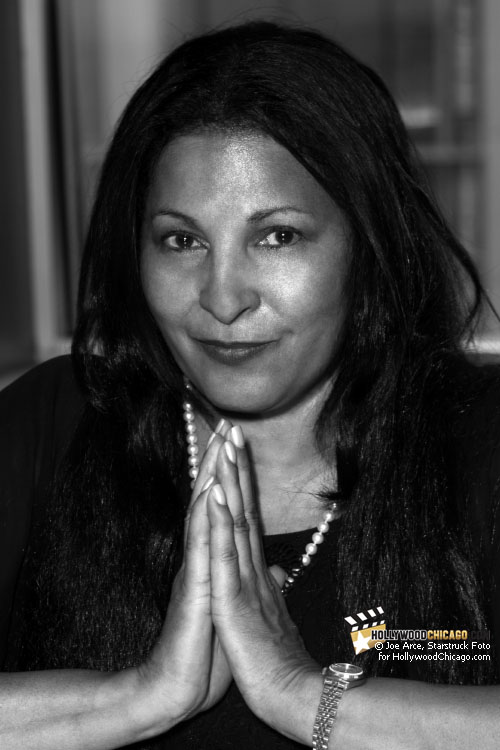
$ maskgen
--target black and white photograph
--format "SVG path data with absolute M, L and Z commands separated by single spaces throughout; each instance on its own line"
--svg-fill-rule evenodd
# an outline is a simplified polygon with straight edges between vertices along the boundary
M 500 83 L 500 3 L 495 0 L 150 0 L 1 0 L 0 13 L 2 115 L 0 131 L 0 750 L 341 750 L 497 750 L 500 746 Z

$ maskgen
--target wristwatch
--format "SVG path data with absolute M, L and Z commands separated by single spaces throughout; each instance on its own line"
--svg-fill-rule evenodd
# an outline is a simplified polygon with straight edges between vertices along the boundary
M 329 738 L 336 718 L 339 704 L 343 694 L 347 690 L 362 685 L 366 680 L 363 669 L 358 666 L 347 663 L 336 663 L 322 669 L 322 673 L 325 678 L 321 697 L 313 729 L 312 742 L 312 750 L 327 750 Z

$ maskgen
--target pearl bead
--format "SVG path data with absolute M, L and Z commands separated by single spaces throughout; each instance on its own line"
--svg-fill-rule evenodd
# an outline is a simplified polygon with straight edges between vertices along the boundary
M 185 421 L 190 423 L 194 422 L 195 418 L 193 412 L 191 411 L 185 411 L 183 416 L 184 416 Z
M 193 456 L 197 456 L 199 452 L 199 447 L 195 444 L 189 444 L 187 449 L 188 455 Z
M 198 469 L 195 467 L 191 467 L 189 470 L 189 475 L 192 479 L 196 479 L 198 474 Z
M 194 434 L 196 431 L 196 425 L 193 423 L 187 423 L 186 426 L 186 431 L 188 435 L 190 434 Z
M 317 550 L 317 548 L 316 544 L 312 543 L 308 543 L 310 544 L 307 544 L 305 549 L 307 554 L 309 555 L 313 555 L 316 554 Z
M 289 575 L 286 579 L 287 582 L 290 583 L 294 583 L 294 578 L 290 576 Z
M 313 543 L 317 545 L 321 544 L 324 541 L 324 537 L 322 533 L 317 532 L 312 535 L 312 539 Z
M 189 445 L 196 445 L 198 441 L 197 435 L 194 433 L 190 433 L 186 435 L 186 438 Z
M 324 522 L 326 522 L 328 523 L 332 521 L 334 517 L 334 516 L 333 512 L 329 511 L 325 513 L 323 517 Z
M 198 465 L 198 460 L 197 456 L 189 456 L 188 459 L 188 465 L 192 467 L 197 467 Z
M 302 554 L 301 561 L 303 566 L 307 566 L 310 564 L 311 560 L 309 555 L 308 554 L 304 554 L 303 556 Z
M 322 534 L 326 534 L 329 530 L 329 524 L 325 521 L 318 524 L 318 531 L 322 533 Z

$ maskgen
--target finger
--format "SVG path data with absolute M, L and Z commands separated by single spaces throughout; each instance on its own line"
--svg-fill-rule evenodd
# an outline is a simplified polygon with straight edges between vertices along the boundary
M 186 511 L 184 529 L 184 543 L 186 543 L 186 537 L 193 505 L 201 494 L 208 489 L 211 484 L 215 481 L 215 469 L 218 451 L 222 442 L 222 438 L 214 434 L 213 438 L 210 443 L 205 452 L 203 461 L 201 466 L 194 486 L 190 498 Z
M 273 565 L 267 568 L 268 587 L 260 587 L 261 595 L 266 603 L 266 607 L 276 606 L 283 611 L 288 612 L 282 592 L 283 586 L 287 577 L 286 571 L 278 565 Z
M 209 489 L 215 481 L 215 476 L 209 476 L 209 477 L 201 489 L 197 497 L 192 496 L 186 512 L 184 523 L 184 528 L 183 539 L 184 549 L 186 549 L 189 531 L 191 523 L 191 519 L 193 510 L 197 502 L 203 494 L 207 494 Z
M 198 496 L 210 486 L 215 481 L 216 465 L 218 452 L 223 441 L 222 435 L 226 435 L 232 426 L 230 421 L 221 419 L 208 440 L 207 446 L 200 465 L 196 481 L 194 485 L 186 512 L 186 518 L 184 530 L 184 545 L 186 542 L 186 536 L 192 507 Z
M 246 517 L 242 494 L 240 486 L 236 449 L 232 441 L 226 441 L 219 451 L 216 468 L 218 481 L 222 487 L 229 511 L 232 517 L 234 538 L 239 557 L 240 573 L 247 578 L 255 577 L 249 538 L 249 525 Z
M 216 484 L 208 491 L 207 510 L 210 527 L 209 555 L 210 561 L 211 594 L 214 605 L 212 611 L 215 615 L 219 605 L 237 597 L 240 593 L 242 588 L 239 565 L 239 557 L 234 536 L 233 519 L 227 505 L 227 500 L 224 490 L 220 484 Z
M 227 435 L 233 426 L 230 420 L 222 418 L 219 422 L 216 427 L 214 431 L 217 434 L 222 435 L 220 436 L 227 440 Z
M 186 537 L 182 567 L 184 587 L 191 590 L 197 587 L 205 588 L 210 586 L 210 565 L 209 556 L 210 534 L 210 526 L 207 513 L 207 498 L 210 490 L 201 493 L 193 505 L 187 527 Z
M 228 438 L 235 445 L 237 454 L 237 466 L 245 516 L 248 524 L 251 552 L 256 570 L 263 570 L 266 566 L 263 548 L 260 515 L 253 486 L 250 463 L 247 449 L 245 445 L 244 436 L 240 426 L 236 425 L 228 432 Z
M 204 453 L 201 459 L 199 466 L 198 474 L 192 490 L 190 503 L 194 502 L 211 476 L 215 476 L 215 468 L 218 451 L 223 441 L 224 437 L 232 427 L 231 423 L 227 420 L 221 419 L 213 432 L 210 436 Z

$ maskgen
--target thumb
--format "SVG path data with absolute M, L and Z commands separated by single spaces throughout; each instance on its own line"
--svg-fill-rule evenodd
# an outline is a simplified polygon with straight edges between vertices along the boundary
M 269 572 L 278 584 L 280 588 L 282 588 L 286 578 L 287 574 L 279 565 L 273 565 L 268 568 Z

